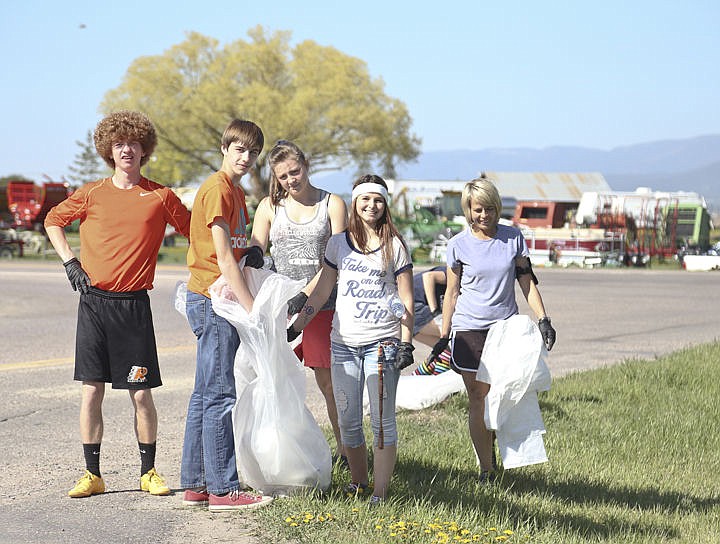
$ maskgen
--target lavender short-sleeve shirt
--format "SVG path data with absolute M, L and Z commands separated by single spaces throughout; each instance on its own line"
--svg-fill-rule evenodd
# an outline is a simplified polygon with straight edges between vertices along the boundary
M 459 273 L 461 266 L 460 292 L 452 319 L 452 331 L 486 329 L 496 321 L 505 319 L 519 312 L 515 297 L 515 258 L 522 256 L 529 256 L 527 245 L 519 229 L 499 223 L 495 237 L 488 240 L 480 240 L 467 229 L 451 238 L 447 247 L 447 264 L 455 271 Z

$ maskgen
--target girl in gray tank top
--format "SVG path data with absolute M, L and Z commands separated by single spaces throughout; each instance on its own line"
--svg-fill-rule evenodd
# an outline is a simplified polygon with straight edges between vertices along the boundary
M 306 287 L 288 302 L 289 314 L 295 314 L 301 311 L 316 282 L 324 260 L 326 244 L 332 235 L 344 231 L 347 225 L 347 209 L 343 200 L 338 196 L 312 186 L 308 176 L 309 164 L 300 148 L 290 141 L 278 141 L 267 156 L 271 174 L 269 193 L 259 204 L 253 220 L 251 245 L 257 245 L 264 251 L 270 242 L 270 250 L 277 272 L 294 279 L 306 282 Z M 296 353 L 306 366 L 313 369 L 318 386 L 324 397 L 337 446 L 337 453 L 343 461 L 344 455 L 331 379 L 330 333 L 335 300 L 334 292 L 303 333 L 303 341 L 295 349 Z
M 269 239 L 271 244 L 270 251 L 277 272 L 293 279 L 309 282 L 317 273 L 321 267 L 327 242 L 332 234 L 331 224 L 329 219 L 328 204 L 331 194 L 320 189 L 320 200 L 315 206 L 315 215 L 305 222 L 296 222 L 289 218 L 286 209 L 287 198 L 280 201 L 275 208 L 275 215 L 270 228 Z M 334 292 L 322 309 L 333 309 L 335 304 Z

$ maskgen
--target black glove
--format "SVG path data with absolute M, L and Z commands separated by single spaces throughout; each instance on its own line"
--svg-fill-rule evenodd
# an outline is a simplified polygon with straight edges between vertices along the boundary
M 550 318 L 544 317 L 538 321 L 538 326 L 542 336 L 546 348 L 549 352 L 551 350 L 555 342 L 556 338 L 556 330 L 552 327 Z
M 442 314 L 442 310 L 439 308 L 435 308 L 437 309 L 433 311 L 431 315 L 432 315 L 433 319 L 434 318 Z
M 449 343 L 449 338 L 441 337 L 435 344 L 432 349 L 429 357 L 429 361 L 436 360 L 439 356 L 447 347 Z
M 288 316 L 294 315 L 300 312 L 303 308 L 309 297 L 302 291 L 287 301 L 288 307 Z
M 297 331 L 294 327 L 293 325 L 290 325 L 287 330 L 287 342 L 290 343 L 292 342 L 300 335 L 301 331 Z
M 401 370 L 413 364 L 414 362 L 412 353 L 415 348 L 412 343 L 406 342 L 400 342 L 398 346 L 396 358 L 396 369 Z
M 263 267 L 264 263 L 264 254 L 260 247 L 255 245 L 248 247 L 245 253 L 245 266 L 248 266 L 252 268 L 259 269 Z
M 74 291 L 80 290 L 83 293 L 87 294 L 91 283 L 90 279 L 86 272 L 83 269 L 80 262 L 77 258 L 74 257 L 63 264 L 68 278 Z

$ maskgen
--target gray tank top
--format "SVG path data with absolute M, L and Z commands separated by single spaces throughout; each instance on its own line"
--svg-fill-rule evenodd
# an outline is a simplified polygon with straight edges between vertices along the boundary
M 270 229 L 269 238 L 271 244 L 270 251 L 277 272 L 293 279 L 308 282 L 314 277 L 323 264 L 326 245 L 332 233 L 328 209 L 330 194 L 326 191 L 322 191 L 320 200 L 316 206 L 316 213 L 308 222 L 298 223 L 293 221 L 287 216 L 284 199 L 275 207 L 275 216 Z M 322 310 L 335 308 L 336 288 L 334 288 Z

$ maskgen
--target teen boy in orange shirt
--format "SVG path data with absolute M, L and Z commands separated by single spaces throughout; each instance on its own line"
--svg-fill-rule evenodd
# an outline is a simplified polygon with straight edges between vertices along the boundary
M 157 138 L 152 122 L 141 112 L 120 111 L 109 115 L 100 121 L 94 133 L 94 141 L 97 152 L 114 172 L 112 176 L 83 186 L 49 212 L 44 223 L 48 237 L 62 261 L 73 289 L 80 291 L 77 324 L 74 379 L 82 382 L 80 428 L 86 465 L 86 472 L 69 492 L 70 497 L 85 497 L 105 492 L 105 484 L 100 471 L 100 449 L 103 432 L 102 405 L 106 383 L 111 383 L 113 389 L 128 389 L 135 413 L 135 429 L 141 456 L 140 488 L 156 496 L 171 493 L 164 479 L 155 469 L 157 415 L 151 389 L 162 385 L 160 374 L 148 290 L 152 289 L 158 253 L 168 224 L 187 237 L 189 233 L 190 214 L 171 189 L 142 177 L 141 170 L 155 149 Z M 69 245 L 63 228 L 79 218 L 82 265 Z
M 263 265 L 262 251 L 256 246 L 247 249 L 249 219 L 240 180 L 253 167 L 264 144 L 264 134 L 253 122 L 235 119 L 225 129 L 221 142 L 223 161 L 221 169 L 206 180 L 197 192 L 193 205 L 188 262 L 191 275 L 188 285 L 186 304 L 187 319 L 197 338 L 197 350 L 195 384 L 188 406 L 181 469 L 181 485 L 184 489 L 183 502 L 187 505 L 209 506 L 210 511 L 236 510 L 261 507 L 273 499 L 242 491 L 237 471 L 232 421 L 232 412 L 236 399 L 234 372 L 235 357 L 240 341 L 235 327 L 213 311 L 208 289 L 221 274 L 226 278 L 239 302 L 248 312 L 252 310 L 254 299 L 245 282 L 239 263 L 246 256 L 245 265 L 259 268 Z

